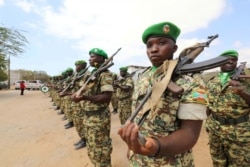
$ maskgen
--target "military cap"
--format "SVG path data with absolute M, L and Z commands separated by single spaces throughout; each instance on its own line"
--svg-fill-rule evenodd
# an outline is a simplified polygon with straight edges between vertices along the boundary
M 71 68 L 68 68 L 67 67 L 66 72 L 72 72 L 75 71 Z
M 81 65 L 86 64 L 86 61 L 82 60 L 79 60 L 75 62 L 75 65 Z
M 123 71 L 127 72 L 128 68 L 126 67 L 120 67 L 119 70 L 122 71 Z
M 66 75 L 66 71 L 65 71 L 61 73 L 61 76 Z
M 224 52 L 219 55 L 221 56 L 230 56 L 238 58 L 238 52 L 234 50 L 226 50 L 228 51 L 224 51 Z
M 159 23 L 152 25 L 145 30 L 142 35 L 142 41 L 146 44 L 147 41 L 149 37 L 155 36 L 156 37 L 164 37 L 169 38 L 175 41 L 179 35 L 181 31 L 176 25 L 170 22 L 163 22 Z
M 90 50 L 89 53 L 90 54 L 94 54 L 104 57 L 106 60 L 108 57 L 108 56 L 105 51 L 99 48 L 94 48 Z

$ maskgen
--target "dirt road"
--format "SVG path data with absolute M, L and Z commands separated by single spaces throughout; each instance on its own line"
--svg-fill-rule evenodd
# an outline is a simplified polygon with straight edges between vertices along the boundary
M 3 167 L 66 167 L 90 167 L 92 166 L 87 155 L 86 148 L 78 150 L 74 149 L 73 144 L 79 140 L 75 128 L 64 129 L 64 125 L 68 122 L 60 120 L 62 116 L 57 114 L 53 107 L 49 97 L 38 91 L 29 91 L 25 90 L 24 96 L 20 96 L 20 91 L 16 90 L 2 90 L 0 93 L 0 151 L 0 166 Z M 112 114 L 112 128 L 111 135 L 113 143 L 112 162 L 112 167 L 127 167 L 128 163 L 126 157 L 126 145 L 121 140 L 117 134 L 119 126 L 118 114 Z M 208 143 L 206 132 L 203 127 L 199 140 L 194 149 L 195 162 L 197 167 L 212 167 L 207 143 Z

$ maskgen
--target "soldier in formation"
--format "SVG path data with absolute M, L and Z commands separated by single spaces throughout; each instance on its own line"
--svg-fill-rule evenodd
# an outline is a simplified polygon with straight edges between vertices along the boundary
M 209 141 L 210 151 L 214 167 L 226 167 L 233 166 L 248 167 L 250 163 L 250 123 L 249 119 L 250 105 L 250 84 L 249 79 L 245 79 L 244 77 L 240 77 L 236 80 L 233 79 L 232 76 L 237 73 L 237 64 L 239 55 L 237 51 L 233 50 L 228 50 L 220 54 L 229 58 L 229 62 L 221 66 L 219 74 L 208 81 L 207 86 L 209 91 L 208 96 L 209 97 L 208 114 L 209 116 L 206 122 L 206 126 L 208 133 L 209 137 Z M 240 75 L 242 71 L 238 71 Z

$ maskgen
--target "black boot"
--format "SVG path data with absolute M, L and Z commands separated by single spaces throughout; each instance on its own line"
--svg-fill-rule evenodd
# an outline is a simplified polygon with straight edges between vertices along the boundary
M 83 139 L 80 139 L 78 142 L 74 143 L 74 146 L 78 145 L 81 141 L 82 142 Z
M 115 109 L 111 112 L 114 114 L 118 113 L 117 112 L 117 109 Z
M 74 126 L 73 122 L 69 122 L 68 124 L 64 125 L 65 127 L 65 129 L 70 129 L 68 128 L 74 127 Z
M 76 150 L 86 147 L 86 140 L 85 139 L 81 139 L 81 140 L 76 146 L 75 144 L 75 148 Z
M 56 114 L 61 115 L 65 113 L 62 111 L 60 111 Z

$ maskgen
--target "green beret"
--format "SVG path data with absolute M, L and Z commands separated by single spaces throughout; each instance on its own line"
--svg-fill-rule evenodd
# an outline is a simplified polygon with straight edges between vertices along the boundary
M 89 53 L 90 54 L 94 54 L 104 57 L 106 60 L 108 57 L 106 53 L 106 52 L 101 49 L 97 48 L 94 48 L 90 50 Z
M 163 22 L 156 24 L 152 25 L 146 29 L 143 33 L 142 37 L 142 41 L 146 44 L 147 41 L 149 37 L 154 36 L 170 38 L 175 41 L 177 41 L 176 40 L 180 33 L 180 29 L 174 24 L 170 22 Z
M 68 68 L 67 67 L 66 72 L 72 72 L 75 71 L 71 68 Z
M 66 71 L 65 71 L 61 73 L 61 77 L 62 76 L 66 75 Z
M 230 56 L 238 58 L 238 52 L 234 50 L 226 50 L 228 51 L 224 51 L 224 52 L 219 55 L 221 56 Z
M 122 71 L 123 71 L 127 72 L 128 68 L 126 67 L 120 67 L 119 70 Z
M 82 65 L 86 64 L 86 61 L 82 60 L 79 60 L 75 62 L 75 65 Z

